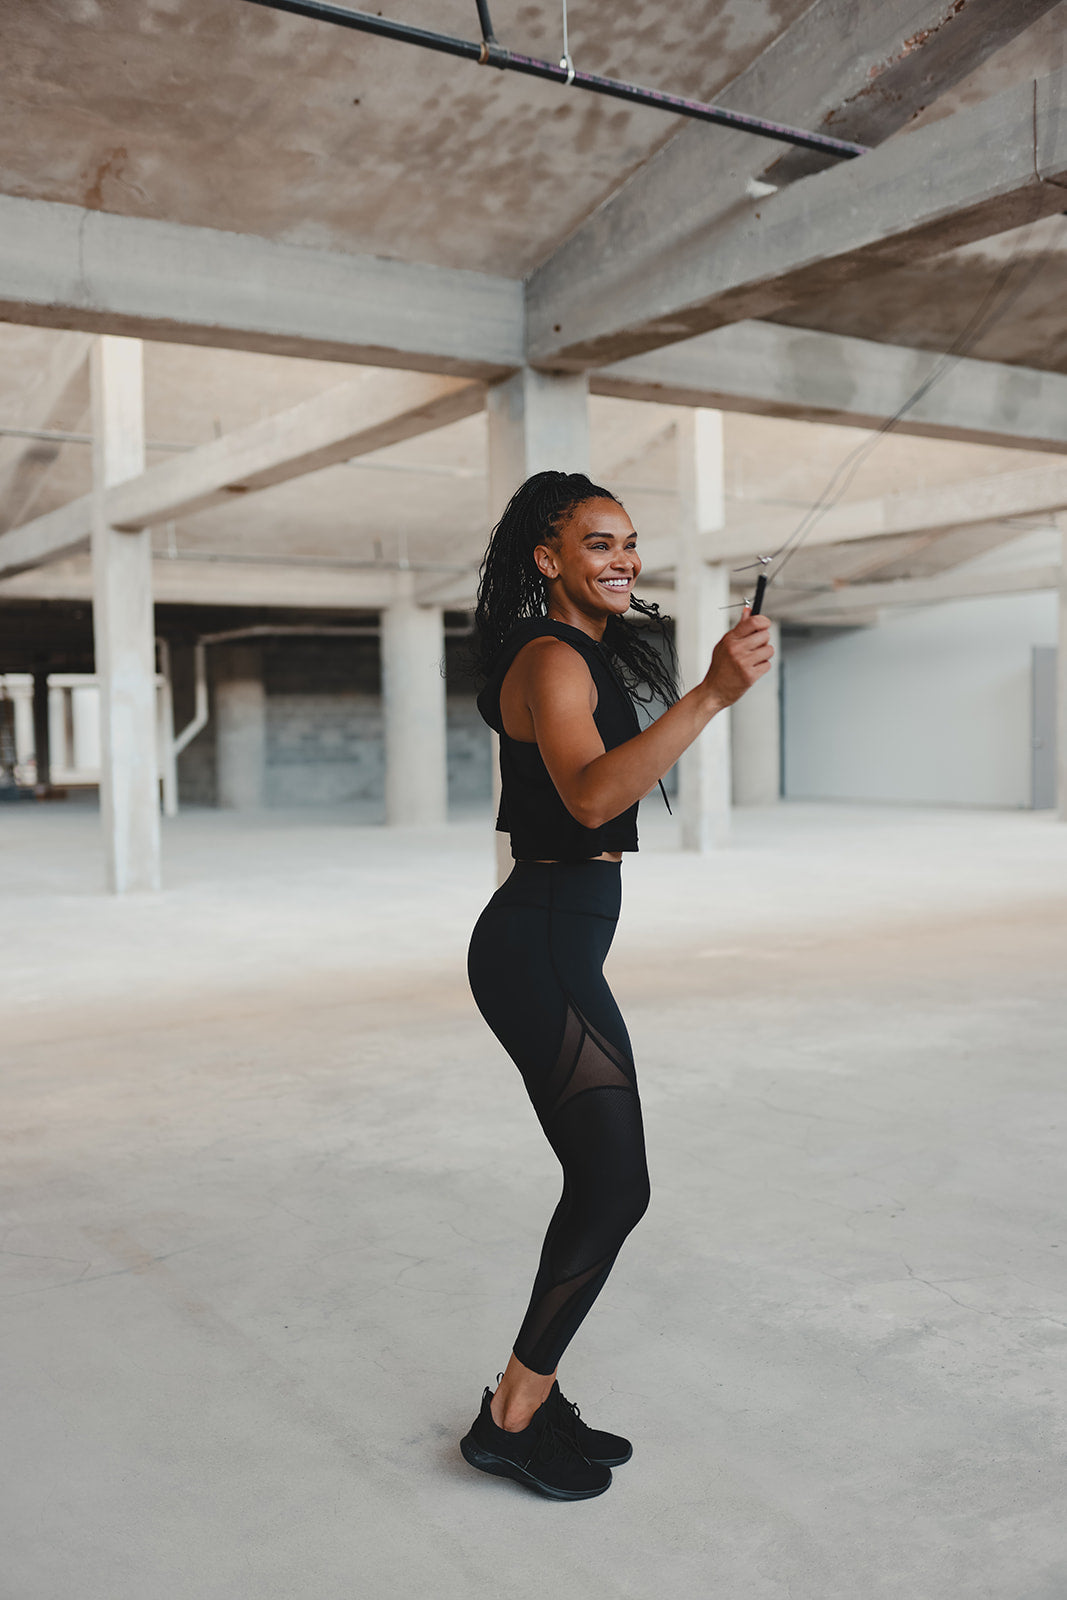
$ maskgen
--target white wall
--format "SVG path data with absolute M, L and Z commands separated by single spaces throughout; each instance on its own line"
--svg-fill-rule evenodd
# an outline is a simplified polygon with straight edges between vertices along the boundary
M 880 625 L 831 636 L 787 639 L 783 656 L 786 797 L 1017 807 L 1031 804 L 1031 648 L 1057 642 L 1057 600 L 1053 592 L 966 600 L 900 613 L 884 612 Z

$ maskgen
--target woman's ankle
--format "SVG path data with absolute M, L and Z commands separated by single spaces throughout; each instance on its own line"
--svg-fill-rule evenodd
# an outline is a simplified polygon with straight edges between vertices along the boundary
M 553 1379 L 545 1379 L 544 1395 L 539 1385 L 533 1393 L 528 1387 L 518 1390 L 504 1382 L 490 1399 L 490 1414 L 497 1426 L 502 1428 L 506 1434 L 522 1434 L 522 1430 L 529 1426 L 549 1395 Z
M 505 1373 L 490 1401 L 490 1413 L 497 1426 L 508 1432 L 519 1432 L 527 1427 L 550 1393 L 554 1377 L 523 1371 L 517 1383 L 513 1373 Z
M 498 1401 L 495 1395 L 490 1401 L 490 1412 L 496 1425 L 504 1431 L 511 1432 L 520 1432 L 529 1426 L 541 1403 L 532 1406 L 527 1402 L 519 1401 L 514 1398 L 508 1401 Z

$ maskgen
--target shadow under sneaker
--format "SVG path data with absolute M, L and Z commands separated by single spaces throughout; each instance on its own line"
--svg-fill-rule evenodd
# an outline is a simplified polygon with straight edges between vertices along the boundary
M 609 1489 L 613 1478 L 609 1467 L 589 1461 L 580 1451 L 570 1431 L 560 1423 L 551 1396 L 538 1410 L 527 1427 L 519 1432 L 509 1432 L 496 1426 L 490 1411 L 491 1392 L 486 1386 L 479 1414 L 459 1447 L 468 1463 L 480 1470 L 520 1482 L 553 1500 L 577 1500 L 595 1497 Z

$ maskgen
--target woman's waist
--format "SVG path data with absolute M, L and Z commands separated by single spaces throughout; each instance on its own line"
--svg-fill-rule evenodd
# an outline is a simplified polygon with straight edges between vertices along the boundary
M 509 876 L 492 897 L 497 904 L 526 905 L 559 912 L 595 915 L 617 920 L 621 905 L 621 859 L 590 858 L 579 860 L 516 860 Z

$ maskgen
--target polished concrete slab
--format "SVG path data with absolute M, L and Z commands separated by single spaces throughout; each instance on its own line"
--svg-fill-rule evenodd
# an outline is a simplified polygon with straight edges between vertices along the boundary
M 1059 1600 L 1067 1590 L 1063 1151 L 1067 1104 L 1067 831 L 1046 815 L 787 805 L 739 814 L 732 848 L 700 860 L 677 852 L 670 823 L 646 803 L 642 854 L 624 865 L 624 912 L 608 968 L 638 1052 L 650 1146 L 654 1202 L 568 1355 L 563 1386 L 593 1422 L 631 1434 L 636 1454 L 599 1501 L 561 1507 L 469 1470 L 456 1445 L 505 1356 L 522 1308 L 557 1178 L 514 1071 L 475 1011 L 464 981 L 465 938 L 493 883 L 486 819 L 409 832 L 354 826 L 342 816 L 187 814 L 165 825 L 165 892 L 117 901 L 102 896 L 96 817 L 79 807 L 6 807 L 0 815 L 3 1213 L 3 1594 L 14 1600 L 318 1600 L 362 1596 L 784 1600 Z

